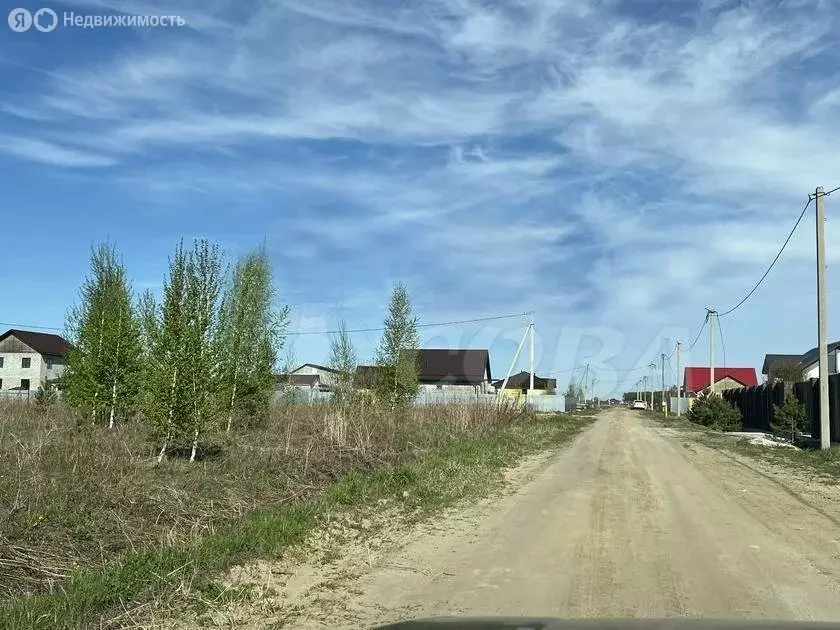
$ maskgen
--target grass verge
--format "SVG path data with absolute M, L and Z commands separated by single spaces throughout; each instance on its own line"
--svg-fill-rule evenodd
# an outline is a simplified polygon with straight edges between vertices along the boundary
M 750 443 L 748 438 L 731 435 L 689 422 L 683 418 L 656 416 L 656 421 L 662 425 L 680 430 L 696 441 L 706 446 L 717 449 L 724 449 L 753 459 L 796 470 L 824 483 L 833 484 L 840 484 L 840 446 L 834 446 L 826 450 L 820 450 L 809 445 L 799 449 L 763 446 Z
M 366 504 L 385 498 L 400 501 L 408 508 L 426 512 L 449 506 L 460 500 L 484 494 L 499 484 L 504 468 L 515 463 L 525 455 L 566 443 L 592 421 L 593 417 L 558 415 L 500 427 L 477 437 L 454 440 L 415 461 L 373 472 L 350 472 L 337 483 L 327 487 L 319 497 L 293 506 L 253 511 L 224 525 L 208 536 L 151 550 L 125 553 L 100 567 L 73 571 L 55 593 L 12 598 L 0 610 L 0 628 L 75 628 L 106 625 L 114 612 L 168 592 L 174 593 L 178 585 L 186 581 L 198 586 L 209 583 L 214 575 L 236 564 L 262 557 L 276 557 L 291 545 L 300 541 L 328 514 Z

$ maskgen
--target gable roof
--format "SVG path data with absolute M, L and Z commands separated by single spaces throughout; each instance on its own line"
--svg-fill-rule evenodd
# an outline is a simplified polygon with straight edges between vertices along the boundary
M 420 382 L 431 383 L 448 383 L 478 385 L 491 378 L 489 350 L 458 349 L 418 349 L 417 354 Z
M 777 364 L 787 362 L 801 362 L 802 357 L 801 355 L 787 354 L 767 354 L 765 357 L 761 374 L 768 375 L 772 371 Z
M 516 374 L 511 375 L 508 381 L 506 389 L 521 389 L 530 387 L 530 373 L 526 371 L 522 371 Z M 556 379 L 549 379 L 540 377 L 534 374 L 534 389 L 556 389 Z M 494 387 L 500 389 L 504 382 L 504 378 L 493 383 Z
M 304 363 L 296 368 L 291 372 L 295 372 L 303 368 L 308 366 L 320 370 L 336 374 L 340 373 L 339 371 L 329 367 L 317 364 L 311 363 Z
M 819 347 L 814 347 L 802 355 L 799 360 L 803 365 L 806 368 L 818 362 L 819 358 Z M 840 341 L 836 341 L 828 344 L 828 352 L 830 353 L 840 349 Z
M 69 343 L 62 337 L 58 335 L 38 332 L 14 329 L 10 329 L 0 336 L 0 342 L 11 336 L 13 336 L 40 354 L 45 355 L 53 355 L 62 356 L 66 355 L 69 350 Z
M 728 377 L 740 383 L 746 387 L 753 387 L 758 385 L 755 369 L 750 367 L 715 367 L 715 381 L 716 383 Z M 685 391 L 695 393 L 702 391 L 710 385 L 710 368 L 705 366 L 703 367 L 686 367 L 684 374 L 684 383 Z

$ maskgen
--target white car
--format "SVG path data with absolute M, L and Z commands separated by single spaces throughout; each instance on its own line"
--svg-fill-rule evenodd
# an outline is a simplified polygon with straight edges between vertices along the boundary
M 647 409 L 647 405 L 645 401 L 641 400 L 634 400 L 631 406 L 631 409 L 636 410 L 645 410 Z

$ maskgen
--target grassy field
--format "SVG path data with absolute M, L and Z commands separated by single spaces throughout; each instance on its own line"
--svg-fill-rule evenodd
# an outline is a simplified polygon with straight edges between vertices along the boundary
M 68 411 L 60 407 L 8 406 L 0 410 L 0 458 L 8 463 L 0 478 L 0 542 L 0 627 L 39 628 L 98 626 L 118 612 L 184 583 L 204 580 L 238 562 L 276 554 L 303 537 L 325 514 L 385 497 L 396 497 L 415 510 L 432 510 L 486 490 L 498 480 L 501 470 L 523 455 L 564 442 L 592 420 L 587 416 L 537 417 L 520 410 L 472 406 L 413 407 L 397 414 L 374 408 L 354 408 L 343 414 L 327 407 L 278 406 L 263 426 L 219 436 L 193 465 L 179 458 L 154 466 L 153 449 L 137 425 L 124 425 L 113 431 L 97 428 L 79 429 Z

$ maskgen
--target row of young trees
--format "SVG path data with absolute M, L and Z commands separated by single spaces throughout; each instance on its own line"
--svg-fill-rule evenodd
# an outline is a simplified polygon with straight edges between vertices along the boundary
M 418 321 L 413 309 L 408 291 L 404 284 L 398 283 L 392 291 L 382 336 L 375 355 L 376 372 L 372 383 L 376 399 L 392 409 L 408 403 L 419 394 L 419 367 L 417 363 L 417 349 L 420 344 Z M 335 336 L 330 343 L 330 366 L 338 372 L 332 400 L 340 405 L 352 402 L 356 387 L 368 385 L 354 382 L 358 360 L 358 355 L 350 337 L 346 324 L 342 319 Z
M 148 290 L 136 302 L 127 273 L 114 244 L 103 244 L 92 250 L 90 272 L 82 287 L 79 302 L 68 314 L 67 329 L 71 346 L 63 386 L 67 400 L 91 423 L 113 424 L 140 413 L 160 447 L 157 460 L 161 461 L 172 448 L 190 447 L 190 460 L 194 462 L 201 438 L 212 425 L 222 425 L 228 432 L 239 422 L 266 413 L 274 392 L 274 370 L 288 321 L 288 307 L 276 308 L 271 269 L 264 247 L 246 254 L 228 270 L 218 246 L 198 239 L 189 250 L 180 242 L 171 258 L 160 301 Z

